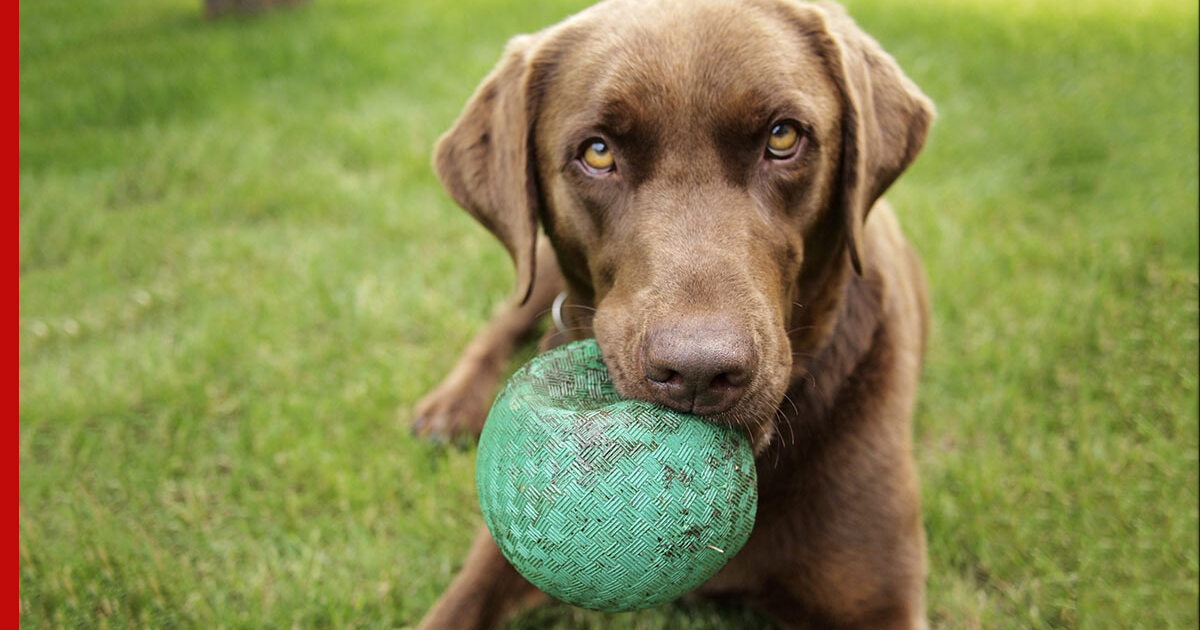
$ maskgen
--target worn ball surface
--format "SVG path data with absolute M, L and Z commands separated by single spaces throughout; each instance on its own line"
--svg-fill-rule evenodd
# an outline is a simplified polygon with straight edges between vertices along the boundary
M 559 600 L 585 608 L 608 611 L 638 610 L 671 601 L 708 580 L 740 550 L 753 528 L 757 504 L 757 485 L 752 451 L 744 435 L 735 429 L 643 402 L 623 399 L 616 393 L 594 339 L 569 344 L 536 357 L 514 375 L 495 401 L 480 438 L 477 463 L 477 486 L 483 517 L 501 552 L 522 575 L 540 589 Z

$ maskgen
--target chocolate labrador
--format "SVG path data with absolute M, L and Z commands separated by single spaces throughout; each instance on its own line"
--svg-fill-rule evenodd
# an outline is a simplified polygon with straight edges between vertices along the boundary
M 562 326 L 544 338 L 543 346 L 595 336 L 620 394 L 735 425 L 749 435 L 757 455 L 760 498 L 756 526 L 746 546 L 697 594 L 739 599 L 766 611 L 786 628 L 924 628 L 925 549 L 910 424 L 928 327 L 929 311 L 922 267 L 881 195 L 920 152 L 933 118 L 933 106 L 890 57 L 836 5 L 779 0 L 609 0 L 536 34 L 515 38 L 435 149 L 435 169 L 449 194 L 499 239 L 515 261 L 518 290 L 494 321 L 473 340 L 450 375 L 416 407 L 414 430 L 421 435 L 477 436 L 511 351 L 563 291 Z M 494 628 L 509 614 L 544 597 L 510 567 L 483 528 L 460 573 L 423 621 L 422 628 Z

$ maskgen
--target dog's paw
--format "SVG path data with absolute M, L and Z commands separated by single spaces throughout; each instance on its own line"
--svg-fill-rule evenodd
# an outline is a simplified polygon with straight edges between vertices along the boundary
M 448 442 L 477 441 L 490 407 L 490 396 L 473 388 L 464 389 L 444 382 L 418 402 L 414 408 L 411 430 L 415 436 L 439 442 Z

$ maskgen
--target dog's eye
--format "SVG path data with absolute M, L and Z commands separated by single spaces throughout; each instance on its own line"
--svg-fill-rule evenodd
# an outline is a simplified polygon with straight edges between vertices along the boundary
M 785 159 L 795 155 L 802 143 L 802 135 L 796 124 L 789 122 L 779 122 L 772 127 L 767 143 L 767 149 L 768 157 L 775 159 Z
M 599 173 L 608 172 L 613 170 L 615 161 L 612 152 L 605 142 L 597 138 L 588 141 L 582 156 L 582 160 L 587 167 Z

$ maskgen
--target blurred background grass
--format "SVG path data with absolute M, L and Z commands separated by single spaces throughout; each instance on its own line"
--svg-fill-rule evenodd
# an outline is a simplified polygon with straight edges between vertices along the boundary
M 452 578 L 479 519 L 473 488 L 473 451 L 439 450 L 408 436 L 408 409 L 443 373 L 513 284 L 504 250 L 444 196 L 428 168 L 430 149 L 512 34 L 539 29 L 582 7 L 584 2 L 326 0 L 249 19 L 202 20 L 198 0 L 42 0 L 20 4 L 20 616 L 25 627 L 402 627 L 414 624 Z M 922 158 L 889 194 L 928 267 L 937 318 L 915 424 L 931 562 L 928 611 L 939 628 L 1180 628 L 1197 626 L 1197 303 L 1197 7 L 1181 1 L 852 0 L 848 8 L 938 104 L 941 116 Z M 550 605 L 515 620 L 515 628 L 758 628 L 766 622 L 751 612 L 705 604 L 681 604 L 617 617 Z

